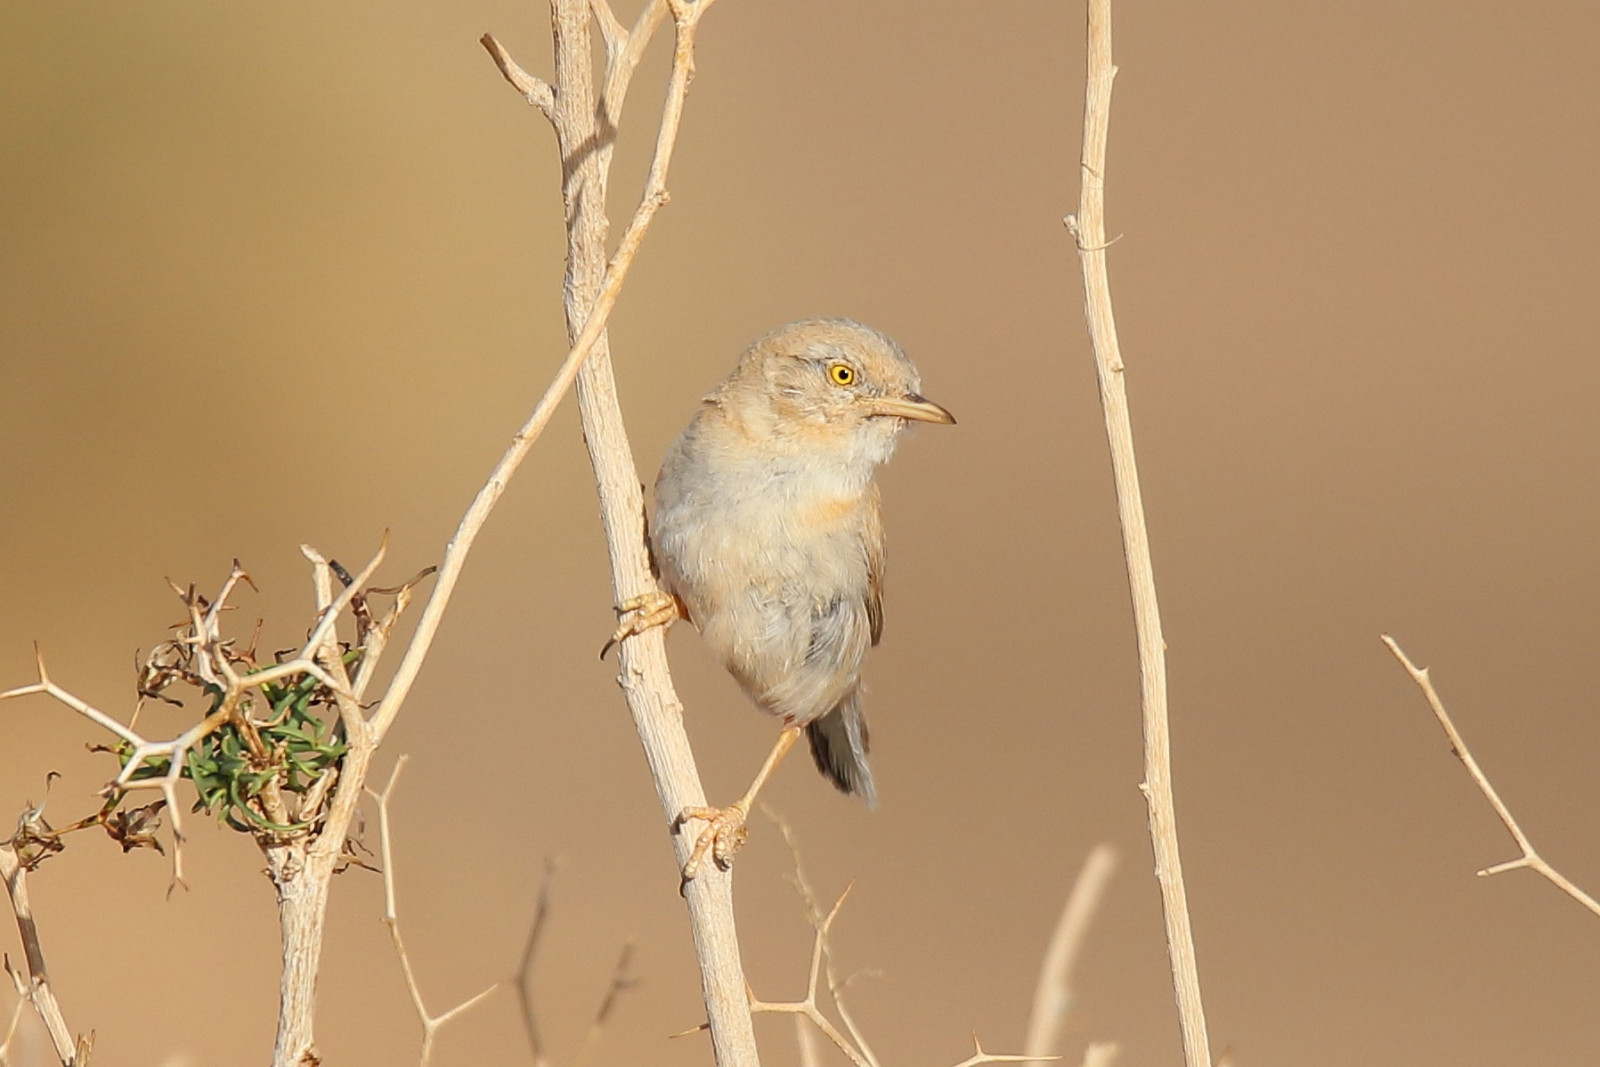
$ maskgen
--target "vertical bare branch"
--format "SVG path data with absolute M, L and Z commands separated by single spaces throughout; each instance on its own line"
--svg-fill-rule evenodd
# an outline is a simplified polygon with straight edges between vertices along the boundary
M 569 371 L 577 376 L 580 415 L 596 478 L 617 603 L 656 589 L 645 544 L 643 495 L 616 392 L 605 325 L 624 276 L 654 216 L 667 200 L 666 181 L 694 65 L 695 30 L 713 0 L 666 0 L 674 30 L 672 67 L 653 157 L 640 202 L 612 257 L 607 257 L 606 189 L 620 102 L 643 42 L 661 17 L 658 3 L 648 4 L 625 43 L 619 36 L 619 20 L 602 18 L 609 58 L 598 101 L 590 48 L 590 0 L 553 0 L 555 47 L 554 109 L 551 118 L 561 152 L 568 238 L 565 302 L 573 353 L 558 380 L 570 382 Z M 704 806 L 705 797 L 682 723 L 682 708 L 672 685 L 661 632 L 655 629 L 622 643 L 620 683 L 642 742 L 667 823 L 685 808 Z M 721 1067 L 759 1063 L 735 931 L 730 874 L 717 870 L 684 886 L 716 1060 Z M 680 869 L 692 844 L 681 833 L 675 841 Z
M 1417 668 L 1391 636 L 1383 635 L 1382 640 L 1420 688 L 1451 744 L 1452 749 L 1515 841 L 1522 854 L 1519 858 L 1493 865 L 1477 872 L 1482 877 L 1522 868 L 1534 870 L 1592 913 L 1600 917 L 1600 903 L 1541 857 L 1470 751 L 1443 704 L 1431 681 L 1428 668 Z
M 1210 1057 L 1190 920 L 1180 860 L 1172 785 L 1164 642 L 1134 448 L 1122 357 L 1119 351 L 1107 274 L 1104 211 L 1105 166 L 1111 90 L 1116 71 L 1112 62 L 1110 0 L 1088 0 L 1088 58 L 1079 211 L 1066 221 L 1077 242 L 1084 278 L 1086 307 L 1111 451 L 1125 553 L 1134 610 L 1141 674 L 1145 748 L 1145 777 L 1141 787 L 1145 795 L 1187 1064 L 1191 1067 L 1209 1067 Z

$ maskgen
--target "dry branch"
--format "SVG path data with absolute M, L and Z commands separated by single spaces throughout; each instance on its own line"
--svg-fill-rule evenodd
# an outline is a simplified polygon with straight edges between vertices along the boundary
M 41 942 L 29 900 L 26 881 L 27 867 L 11 842 L 0 846 L 0 879 L 4 879 L 24 950 L 28 972 L 26 980 L 11 968 L 9 958 L 4 963 L 19 996 L 25 996 L 45 1025 L 57 1057 L 64 1067 L 86 1067 L 93 1044 L 93 1032 L 74 1038 L 66 1023 L 49 978 Z M 6 1039 L 8 1047 L 18 1021 L 14 1014 Z
M 880 1063 L 845 1007 L 841 994 L 851 979 L 838 980 L 833 968 L 830 936 L 832 927 L 853 886 L 847 886 L 826 914 L 820 911 L 813 889 L 804 872 L 798 841 L 788 824 L 764 803 L 761 809 L 779 828 L 791 853 L 794 866 L 793 884 L 803 900 L 814 935 L 805 996 L 802 1000 L 773 1002 L 761 1000 L 750 992 L 750 1011 L 757 1013 L 793 1014 L 800 1026 L 801 1020 L 808 1021 L 857 1067 L 881 1067 Z M 1022 1055 L 991 1054 L 984 1051 L 974 1033 L 974 1054 L 954 1067 L 975 1067 L 980 1064 L 1055 1061 L 1059 1056 L 1026 1054 Z M 825 976 L 828 996 L 848 1031 L 848 1036 L 836 1027 L 823 1009 L 819 996 Z M 816 1051 L 807 1031 L 801 1026 L 799 1033 L 801 1056 L 806 1063 L 815 1060 Z
M 1112 62 L 1110 0 L 1089 0 L 1087 71 L 1079 211 L 1065 220 L 1076 241 L 1084 277 L 1086 309 L 1112 457 L 1121 527 L 1134 611 L 1141 674 L 1145 748 L 1145 776 L 1141 788 L 1147 800 L 1149 824 L 1162 899 L 1168 947 L 1188 1067 L 1210 1067 L 1210 1055 L 1191 926 L 1180 860 L 1172 785 L 1164 641 L 1132 435 L 1130 413 L 1107 276 L 1104 196 L 1110 97 L 1116 69 Z
M 541 1035 L 532 987 L 534 967 L 551 910 L 552 889 L 559 864 L 553 860 L 547 860 L 537 899 L 534 917 L 523 949 L 517 972 L 506 981 L 517 991 L 528 1046 L 536 1067 L 549 1067 L 553 1062 Z M 637 980 L 628 975 L 634 947 L 630 941 L 624 944 L 594 1018 L 572 1066 L 583 1067 L 597 1051 L 605 1029 L 622 994 L 633 987 Z
M 25 1009 L 29 1006 L 28 987 L 21 974 L 12 968 L 9 958 L 3 958 L 3 965 L 7 976 L 11 979 L 16 998 L 5 1032 L 4 1040 L 0 1042 L 0 1067 L 16 1067 L 11 1046 L 17 1035 Z
M 278 894 L 283 957 L 275 1067 L 294 1067 L 317 1060 L 312 1037 L 314 998 L 329 880 L 342 861 L 372 756 L 396 719 L 425 660 L 476 537 L 509 481 L 574 381 L 579 381 L 586 437 L 593 451 L 620 600 L 653 585 L 644 557 L 638 483 L 615 402 L 604 335 L 606 320 L 655 212 L 667 201 L 665 182 L 693 66 L 695 29 L 712 0 L 651 0 L 628 32 L 603 0 L 593 3 L 608 55 L 602 110 L 596 111 L 589 55 L 589 8 L 576 0 L 554 0 L 557 80 L 553 87 L 519 68 L 491 37 L 484 40 L 504 76 L 555 124 L 562 146 L 570 239 L 567 308 L 572 347 L 545 393 L 467 510 L 441 560 L 437 580 L 387 689 L 369 716 L 360 702 L 415 581 L 397 589 L 395 606 L 377 623 L 364 611 L 365 583 L 382 559 L 382 548 L 357 579 L 309 549 L 319 612 L 310 635 L 294 659 L 266 668 L 235 669 L 240 660 L 220 631 L 220 614 L 235 586 L 250 579 L 237 565 L 214 602 L 180 589 L 190 613 L 187 635 L 170 644 L 181 667 L 151 662 L 163 686 L 178 678 L 221 691 L 212 713 L 174 739 L 154 742 L 54 685 L 40 661 L 38 682 L 0 695 L 48 694 L 115 735 L 122 744 L 123 770 L 108 788 L 114 800 L 133 789 L 159 789 L 172 819 L 174 884 L 182 884 L 183 835 L 176 789 L 196 747 L 227 726 L 239 730 L 252 761 L 271 758 L 247 707 L 251 691 L 296 678 L 313 678 L 337 713 L 347 747 L 342 760 L 295 801 L 274 778 L 234 807 L 251 823 Z M 673 64 L 655 152 L 641 202 L 609 263 L 605 251 L 605 175 L 627 85 L 651 36 L 669 12 L 674 26 Z M 703 802 L 657 635 L 633 641 L 622 655 L 625 687 L 668 811 Z M 696 940 L 705 961 L 706 991 L 720 1063 L 756 1063 L 732 926 L 731 891 L 725 877 L 703 879 L 687 893 Z M 336 628 L 353 614 L 359 649 L 355 678 L 349 674 Z M 431 1020 L 418 1001 L 427 1033 L 444 1019 Z M 160 685 L 144 685 L 141 695 L 159 695 Z
M 577 379 L 580 416 L 596 480 L 612 572 L 614 602 L 619 604 L 656 589 L 646 550 L 640 481 L 618 403 L 604 326 L 623 279 L 656 212 L 667 202 L 666 181 L 694 65 L 695 30 L 712 0 L 652 0 L 626 34 L 606 3 L 593 4 L 606 46 L 606 69 L 597 87 L 591 56 L 591 6 L 583 0 L 553 0 L 555 48 L 554 105 L 550 115 L 561 157 L 568 237 L 565 307 L 573 351 L 558 380 Z M 667 824 L 686 808 L 704 806 L 705 798 L 682 723 L 682 707 L 672 686 L 661 631 L 651 630 L 622 642 L 619 679 L 643 746 Z M 718 870 L 684 886 L 716 1061 L 723 1067 L 759 1063 L 734 925 L 730 874 Z M 610 164 L 625 94 L 638 57 L 665 13 L 671 16 L 674 33 L 672 66 L 653 156 L 640 202 L 614 253 L 608 257 L 605 205 Z M 674 840 L 680 870 L 692 843 L 681 834 Z M 504 51 L 490 39 L 484 40 L 491 53 Z
M 480 1003 L 500 988 L 501 983 L 496 983 L 438 1015 L 433 1015 L 428 1012 L 401 934 L 396 897 L 395 873 L 389 804 L 408 757 L 402 754 L 396 761 L 387 783 L 380 792 L 367 787 L 366 791 L 375 801 L 379 815 L 380 854 L 385 896 L 384 922 L 389 929 L 414 1010 L 423 1028 L 423 1036 L 419 1057 L 420 1067 L 428 1067 L 437 1033 L 444 1026 Z
M 1383 635 L 1382 640 L 1419 687 L 1449 740 L 1454 754 L 1460 759 L 1471 777 L 1515 841 L 1522 854 L 1519 858 L 1493 865 L 1477 872 L 1480 878 L 1516 869 L 1527 868 L 1539 874 L 1595 915 L 1600 916 L 1600 903 L 1542 858 L 1473 756 L 1438 695 L 1431 681 L 1428 668 L 1417 668 L 1391 636 Z
M 545 1067 L 549 1064 L 540 1032 L 532 989 L 533 969 L 550 910 L 551 889 L 557 865 L 548 859 L 536 902 L 534 916 L 517 970 L 511 980 L 518 994 L 519 1005 L 523 1019 L 526 1039 L 536 1067 Z

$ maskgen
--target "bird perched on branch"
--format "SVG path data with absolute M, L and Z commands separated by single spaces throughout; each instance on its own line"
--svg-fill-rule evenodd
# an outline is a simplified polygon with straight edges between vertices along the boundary
M 889 459 L 908 421 L 954 424 L 947 409 L 921 397 L 918 370 L 893 340 L 870 327 L 845 319 L 811 319 L 785 325 L 749 346 L 730 376 L 705 397 L 697 414 L 667 452 L 656 486 L 652 544 L 665 590 L 623 603 L 624 619 L 613 640 L 686 616 L 755 703 L 784 722 L 782 733 L 746 795 L 727 808 L 688 808 L 677 822 L 706 821 L 682 876 L 692 880 L 708 852 L 724 868 L 745 838 L 745 820 L 758 790 L 803 730 L 819 770 L 841 790 L 873 802 L 876 794 L 867 761 L 868 732 L 859 692 L 864 654 L 881 636 L 884 540 L 875 469 Z

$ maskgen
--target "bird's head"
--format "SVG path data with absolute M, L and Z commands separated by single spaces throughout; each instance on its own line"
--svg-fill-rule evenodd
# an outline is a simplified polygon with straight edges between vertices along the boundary
M 780 438 L 863 449 L 875 463 L 887 459 L 896 438 L 909 420 L 950 425 L 956 421 L 947 409 L 919 395 L 920 377 L 913 363 L 890 337 L 868 326 L 845 319 L 809 319 L 782 326 L 752 345 L 721 392 L 721 400 L 742 409 L 747 416 Z

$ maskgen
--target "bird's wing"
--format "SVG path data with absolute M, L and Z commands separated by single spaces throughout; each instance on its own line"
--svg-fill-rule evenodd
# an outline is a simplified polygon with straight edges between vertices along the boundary
M 865 604 L 870 626 L 871 642 L 874 647 L 880 642 L 884 624 L 882 603 L 885 551 L 884 532 L 882 522 L 878 486 L 872 485 L 866 497 L 863 518 L 863 546 L 867 565 L 868 577 Z

